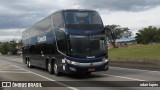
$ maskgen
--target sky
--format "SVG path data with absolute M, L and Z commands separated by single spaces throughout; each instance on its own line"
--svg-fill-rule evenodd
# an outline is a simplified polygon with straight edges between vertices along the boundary
M 143 27 L 153 26 L 160 27 L 160 0 L 0 0 L 0 42 L 9 41 L 14 39 L 15 40 L 19 40 L 21 39 L 21 35 L 24 30 L 30 27 L 35 23 L 49 15 L 54 12 L 58 10 L 67 9 L 90 9 L 98 11 L 104 23 L 104 25 L 110 25 L 114 24 L 119 25 L 123 27 L 128 27 L 134 34 L 135 37 L 135 33 L 140 29 L 145 28 Z

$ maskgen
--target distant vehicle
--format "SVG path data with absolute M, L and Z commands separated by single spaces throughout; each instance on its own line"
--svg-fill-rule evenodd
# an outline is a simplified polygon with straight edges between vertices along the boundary
M 17 55 L 22 55 L 22 51 L 20 50 L 18 50 L 17 53 Z
M 39 67 L 47 69 L 49 73 L 54 73 L 55 75 L 59 75 L 62 73 L 68 73 L 72 74 L 77 73 L 90 74 L 91 72 L 100 71 L 104 71 L 108 70 L 109 66 L 108 56 L 107 49 L 107 39 L 106 41 L 104 26 L 98 12 L 92 10 L 71 9 L 67 10 L 64 10 L 58 11 L 54 13 L 35 24 L 30 28 L 22 32 L 22 40 L 23 46 L 22 50 L 23 54 L 23 61 L 29 68 L 33 66 Z
M 13 55 L 13 52 L 9 52 L 11 51 L 7 52 L 7 55 Z

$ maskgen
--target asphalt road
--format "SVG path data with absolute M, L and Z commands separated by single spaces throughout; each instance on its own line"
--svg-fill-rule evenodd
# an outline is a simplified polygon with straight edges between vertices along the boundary
M 154 71 L 146 70 L 134 69 L 115 67 L 110 67 L 109 71 L 101 72 L 95 72 L 90 75 L 86 75 L 70 76 L 69 75 L 57 76 L 49 74 L 47 71 L 39 68 L 31 68 L 33 69 L 27 68 L 27 66 L 22 63 L 22 59 L 19 57 L 11 56 L 13 57 L 0 56 L 0 81 L 4 81 L 2 82 L 9 81 L 34 81 L 42 82 L 45 83 L 42 81 L 53 81 L 60 87 L 54 87 L 56 86 L 51 87 L 25 88 L 15 87 L 10 88 L 8 87 L 0 88 L 0 90 L 46 90 L 92 90 L 160 90 L 160 75 L 160 71 Z M 150 86 L 148 87 L 143 87 L 133 86 L 140 83 L 142 85 L 147 84 Z M 151 87 L 151 85 L 158 85 L 159 87 Z M 128 86 L 129 87 L 120 87 L 120 85 Z M 148 82 L 143 84 L 142 82 Z M 152 82 L 157 82 L 153 84 Z M 107 86 L 108 84 L 109 86 L 109 87 Z

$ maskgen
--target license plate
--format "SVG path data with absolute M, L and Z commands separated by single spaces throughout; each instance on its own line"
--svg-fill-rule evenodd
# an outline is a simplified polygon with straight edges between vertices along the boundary
M 88 71 L 95 71 L 95 68 L 89 68 Z

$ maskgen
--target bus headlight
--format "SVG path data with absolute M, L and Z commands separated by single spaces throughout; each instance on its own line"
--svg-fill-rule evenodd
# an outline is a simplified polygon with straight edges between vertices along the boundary
M 108 59 L 104 58 L 102 58 L 102 60 L 104 63 L 108 62 Z
M 69 64 L 78 65 L 80 63 L 77 62 L 66 59 L 65 59 Z
M 71 64 L 75 65 L 79 64 L 77 62 L 73 61 L 71 61 Z

